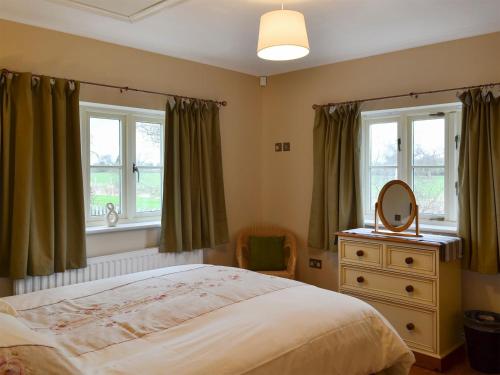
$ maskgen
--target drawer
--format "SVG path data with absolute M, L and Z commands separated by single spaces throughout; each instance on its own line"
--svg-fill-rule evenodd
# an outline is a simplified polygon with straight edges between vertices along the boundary
M 431 279 L 426 280 L 403 276 L 398 276 L 385 273 L 381 271 L 361 269 L 342 265 L 341 268 L 340 287 L 342 288 L 364 293 L 368 293 L 387 298 L 396 299 L 402 302 L 413 302 L 432 306 L 436 306 L 437 294 L 436 281 Z
M 385 267 L 391 270 L 416 274 L 429 275 L 436 276 L 436 256 L 437 252 L 433 250 L 417 249 L 402 247 L 388 245 L 386 249 L 386 262 Z
M 340 240 L 340 260 L 345 263 L 351 263 L 380 268 L 382 267 L 382 245 L 374 243 L 369 243 L 356 241 L 344 240 Z
M 406 343 L 412 349 L 421 350 L 433 353 L 436 353 L 437 343 L 436 313 L 432 311 L 421 310 L 380 301 L 362 298 L 370 304 L 384 316 L 393 326 Z

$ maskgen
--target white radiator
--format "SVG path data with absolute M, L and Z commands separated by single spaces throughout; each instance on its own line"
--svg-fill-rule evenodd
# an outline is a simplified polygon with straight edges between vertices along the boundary
M 80 269 L 69 270 L 62 273 L 57 273 L 47 276 L 40 276 L 28 277 L 24 279 L 15 280 L 13 284 L 13 291 L 14 295 L 18 295 L 45 289 L 112 277 L 126 274 L 182 264 L 199 264 L 203 263 L 203 250 L 199 250 L 179 253 L 159 253 L 157 248 L 151 248 L 140 250 L 127 252 L 104 256 L 92 257 L 88 258 L 86 268 Z

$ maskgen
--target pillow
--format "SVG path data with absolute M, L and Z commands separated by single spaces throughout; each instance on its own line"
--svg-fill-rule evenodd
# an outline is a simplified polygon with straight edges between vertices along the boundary
M 285 237 L 264 237 L 250 236 L 249 241 L 249 253 L 250 251 L 249 269 L 255 271 L 277 271 L 286 269 L 285 262 L 285 258 L 284 243 Z
M 54 344 L 51 339 L 40 334 L 32 330 L 15 317 L 9 314 L 0 313 L 0 375 L 13 374 L 82 374 L 72 363 Z

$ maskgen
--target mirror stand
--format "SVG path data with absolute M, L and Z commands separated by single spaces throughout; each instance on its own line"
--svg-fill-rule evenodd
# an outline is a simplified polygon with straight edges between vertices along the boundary
M 422 236 L 419 231 L 419 224 L 418 205 L 415 206 L 416 210 L 415 219 L 415 233 L 409 232 L 394 232 L 387 230 L 383 230 L 379 229 L 378 214 L 379 207 L 379 203 L 375 201 L 375 211 L 374 216 L 375 222 L 374 229 L 372 233 L 380 234 L 397 236 L 412 237 L 422 237 Z

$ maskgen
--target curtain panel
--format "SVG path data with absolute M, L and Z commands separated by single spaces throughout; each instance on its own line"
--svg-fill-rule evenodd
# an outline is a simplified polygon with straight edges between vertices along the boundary
M 335 240 L 335 232 L 362 226 L 363 222 L 362 213 L 361 176 L 360 166 L 361 130 L 359 104 L 350 104 L 333 107 L 321 107 L 316 109 L 313 132 L 313 189 L 310 216 L 308 243 L 310 247 L 327 250 L 336 250 Z
M 459 235 L 464 239 L 464 268 L 483 273 L 498 273 L 500 269 L 500 124 L 500 99 L 494 97 L 492 93 L 483 94 L 479 89 L 463 92 L 460 98 L 463 104 L 462 115 L 462 125 L 459 158 Z
M 162 226 L 160 240 L 160 252 L 190 251 L 195 249 L 210 248 L 229 242 L 224 190 L 219 117 L 219 109 L 216 104 L 197 101 L 187 102 L 176 98 L 173 106 L 168 102 L 166 107 L 164 164 L 165 170 L 163 195 Z
M 0 277 L 23 278 L 29 275 L 45 275 L 86 266 L 85 225 L 80 139 L 79 102 L 79 83 L 58 79 L 54 80 L 48 77 L 34 78 L 29 72 L 15 75 L 6 73 L 1 75 L 0 92 L 0 203 Z

